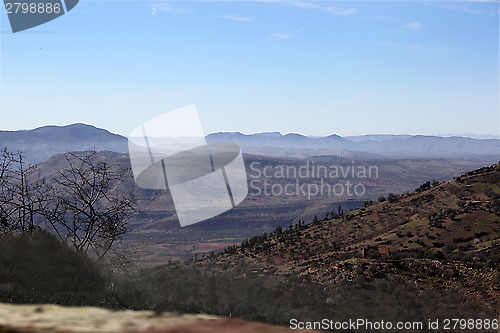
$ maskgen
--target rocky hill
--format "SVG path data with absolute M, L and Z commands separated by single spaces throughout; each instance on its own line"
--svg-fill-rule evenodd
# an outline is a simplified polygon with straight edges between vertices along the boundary
M 251 238 L 236 247 L 230 247 L 223 253 L 184 263 L 176 263 L 147 271 L 140 280 L 145 285 L 154 281 L 157 290 L 169 291 L 169 299 L 175 299 L 186 307 L 201 307 L 217 313 L 233 312 L 242 317 L 285 323 L 291 318 L 313 319 L 318 318 L 364 318 L 393 320 L 447 318 L 498 318 L 500 295 L 500 163 L 465 174 L 445 183 L 425 183 L 411 193 L 380 198 L 379 202 L 348 212 L 332 213 L 324 219 L 307 224 L 296 224 L 286 228 L 277 228 L 271 233 Z M 158 306 L 169 306 L 169 301 L 158 299 Z M 182 297 L 178 292 L 182 288 Z

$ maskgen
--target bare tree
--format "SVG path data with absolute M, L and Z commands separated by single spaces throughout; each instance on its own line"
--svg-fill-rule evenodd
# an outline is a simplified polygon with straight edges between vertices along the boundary
M 71 243 L 77 251 L 94 252 L 100 259 L 109 251 L 115 240 L 119 239 L 126 231 L 126 222 L 132 216 L 138 213 L 137 202 L 133 189 L 124 189 L 124 182 L 130 171 L 126 168 L 111 165 L 100 159 L 98 154 L 94 151 L 86 154 L 66 153 L 66 168 L 58 170 L 53 178 L 54 182 L 53 195 L 54 199 L 47 217 L 54 229 L 62 239 Z
M 11 183 L 14 166 L 14 155 L 5 148 L 2 152 L 0 158 L 0 229 L 2 233 L 14 231 L 16 228 L 17 220 L 15 220 L 15 211 L 13 203 L 14 192 Z
M 25 161 L 22 151 L 11 153 L 5 149 L 1 152 L 0 159 L 0 227 L 2 231 L 15 232 L 24 232 L 34 230 L 37 226 L 37 222 L 43 219 L 43 213 L 50 200 L 49 193 L 51 189 L 44 179 L 41 178 L 38 167 Z
M 0 233 L 21 233 L 30 232 L 37 228 L 48 228 L 63 241 L 71 245 L 78 251 L 90 252 L 101 258 L 110 250 L 114 242 L 126 232 L 126 223 L 129 218 L 139 212 L 133 187 L 126 188 L 125 180 L 130 177 L 130 169 L 108 163 L 94 151 L 85 153 L 65 153 L 65 165 L 62 169 L 54 170 L 42 177 L 38 166 L 26 162 L 22 152 L 11 153 L 4 149 L 0 154 Z

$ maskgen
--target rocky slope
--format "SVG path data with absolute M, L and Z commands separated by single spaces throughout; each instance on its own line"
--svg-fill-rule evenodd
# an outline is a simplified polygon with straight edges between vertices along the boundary
M 183 264 L 179 263 L 152 269 L 140 280 L 146 284 L 155 281 L 156 288 L 174 289 L 178 280 L 183 279 L 182 285 L 190 286 L 195 276 L 190 292 L 201 295 L 198 299 L 184 302 L 183 306 L 199 306 L 222 313 L 236 311 L 240 316 L 284 323 L 294 316 L 302 316 L 306 321 L 318 317 L 391 319 L 396 320 L 422 318 L 497 318 L 500 305 L 500 163 L 465 174 L 445 183 L 425 183 L 414 192 L 401 195 L 391 195 L 365 207 L 338 215 L 334 212 L 324 219 L 306 225 L 298 224 L 285 228 L 277 228 L 270 234 L 254 237 L 217 255 Z M 216 288 L 215 292 L 203 294 L 207 288 Z

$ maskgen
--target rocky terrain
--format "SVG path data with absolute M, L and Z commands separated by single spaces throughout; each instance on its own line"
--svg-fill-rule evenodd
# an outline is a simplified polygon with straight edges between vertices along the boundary
M 367 202 L 364 207 L 339 214 L 333 211 L 323 219 L 307 224 L 298 223 L 285 228 L 277 228 L 272 233 L 250 238 L 238 246 L 230 247 L 223 253 L 184 263 L 177 263 L 149 270 L 140 281 L 164 290 L 172 290 L 182 285 L 189 289 L 183 293 L 202 295 L 194 300 L 182 302 L 183 306 L 198 306 L 224 313 L 232 311 L 242 317 L 284 323 L 295 315 L 306 319 L 327 317 L 345 318 L 357 318 L 361 316 L 398 320 L 416 318 L 446 318 L 452 316 L 459 318 L 497 318 L 500 304 L 500 163 L 464 174 L 444 183 L 426 182 L 410 193 L 382 197 L 375 203 Z M 203 282 L 192 286 L 190 275 Z M 170 299 L 179 299 L 174 292 Z M 210 288 L 215 288 L 215 292 L 205 292 Z

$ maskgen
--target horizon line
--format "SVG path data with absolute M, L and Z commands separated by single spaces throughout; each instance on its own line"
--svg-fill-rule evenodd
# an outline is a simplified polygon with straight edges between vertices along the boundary
M 241 131 L 217 131 L 208 133 L 205 137 L 215 134 L 228 133 L 245 135 L 246 136 L 262 134 L 279 134 L 280 136 L 293 135 L 299 135 L 310 138 L 323 138 L 331 136 L 338 136 L 342 138 L 370 136 L 417 136 L 440 137 L 444 138 L 459 137 L 475 139 L 500 139 L 500 134 L 482 134 L 470 133 L 456 134 L 452 133 L 444 134 L 410 134 L 406 133 L 402 134 L 390 133 L 378 133 L 352 134 L 342 135 L 337 133 L 333 133 L 325 135 L 310 135 L 297 132 L 289 132 L 285 133 L 281 131 L 266 131 L 245 133 Z M 97 129 L 104 130 L 112 134 L 128 137 L 128 136 L 121 133 L 113 132 L 105 128 L 90 124 L 79 122 L 62 125 L 48 124 L 33 128 L 27 129 L 0 129 L 0 132 L 19 132 L 32 131 L 47 127 L 59 127 L 59 128 L 77 125 L 81 125 L 93 127 Z

